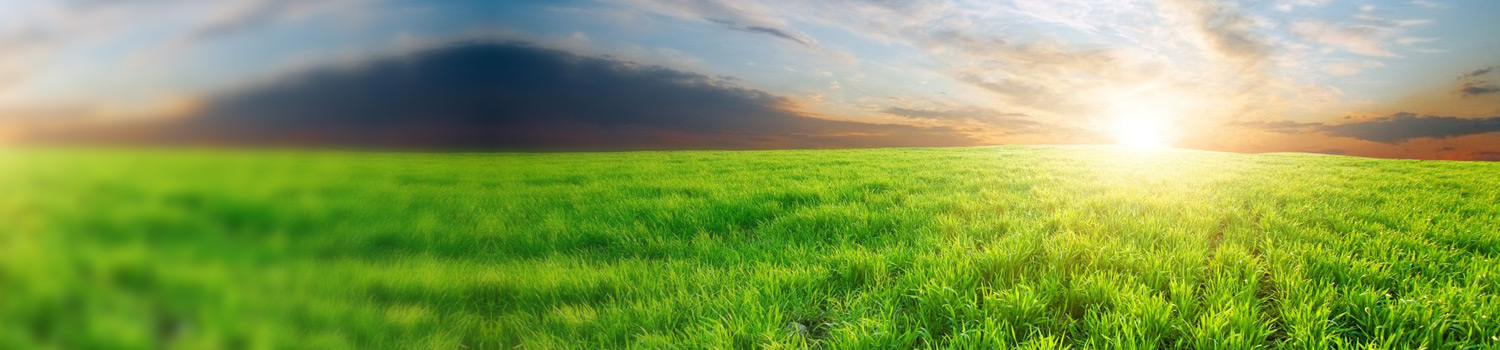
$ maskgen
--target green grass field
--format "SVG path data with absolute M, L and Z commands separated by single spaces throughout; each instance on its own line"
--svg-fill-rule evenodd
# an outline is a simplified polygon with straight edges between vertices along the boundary
M 1077 146 L 727 152 L 661 152 L 572 154 L 418 154 L 121 150 L 13 150 L 0 152 L 0 349 L 539 349 L 672 348 L 965 349 L 999 348 L 1238 349 L 1492 349 L 1500 347 L 1500 163 L 1385 160 L 1302 154 L 1246 155 L 1178 150 L 1146 151 Z

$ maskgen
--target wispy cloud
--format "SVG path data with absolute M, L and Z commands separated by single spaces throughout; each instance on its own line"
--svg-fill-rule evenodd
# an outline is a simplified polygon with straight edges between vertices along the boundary
M 1470 98 L 1500 93 L 1500 85 L 1495 84 L 1492 80 L 1486 77 L 1496 69 L 1492 66 L 1478 69 L 1465 73 L 1456 78 L 1460 84 L 1456 92 L 1464 98 Z
M 1494 67 L 1486 67 L 1471 71 L 1462 75 L 1457 78 L 1460 79 L 1465 79 L 1478 77 L 1486 75 L 1490 73 L 1494 70 Z
M 1048 126 L 1035 120 L 1030 116 L 1024 113 L 1014 112 L 1002 112 L 974 107 L 958 109 L 930 109 L 889 107 L 882 110 L 883 113 L 920 120 L 933 121 L 963 121 L 979 123 L 996 127 L 1008 134 L 1043 133 L 1052 131 Z
M 1424 43 L 1428 43 L 1437 41 L 1437 38 L 1413 37 L 1400 37 L 1395 40 L 1399 45 L 1408 46 Z
M 1432 23 L 1432 19 L 1395 19 L 1383 17 L 1376 14 L 1377 7 L 1365 4 L 1352 19 L 1337 22 L 1315 19 L 1306 19 L 1293 22 L 1290 27 L 1290 32 L 1301 39 L 1358 54 L 1376 57 L 1396 55 L 1389 47 L 1388 43 L 1393 41 L 1403 47 L 1435 40 L 1430 38 L 1419 38 L 1399 35 L 1411 28 Z
M 1264 60 L 1271 46 L 1266 41 L 1253 31 L 1254 21 L 1244 12 L 1230 2 L 1191 0 L 1171 0 L 1172 4 L 1184 9 L 1197 32 L 1218 51 L 1233 57 L 1243 57 L 1259 61 Z
M 1289 12 L 1293 10 L 1297 7 L 1316 7 L 1326 5 L 1334 0 L 1277 0 L 1274 5 L 1277 10 L 1283 12 Z
M 1466 83 L 1459 90 L 1464 97 L 1475 97 L 1483 95 L 1494 94 L 1500 91 L 1500 87 L 1494 84 L 1482 83 Z
M 1293 33 L 1307 40 L 1327 45 L 1358 54 L 1369 56 L 1390 56 L 1394 54 L 1387 49 L 1381 39 L 1382 33 L 1380 29 L 1372 26 L 1341 26 L 1315 20 L 1307 20 L 1294 23 L 1291 28 Z
M 816 42 L 810 38 L 799 34 L 794 34 L 782 29 L 760 26 L 750 26 L 728 20 L 720 19 L 711 19 L 708 21 L 722 25 L 731 29 L 752 33 L 764 34 L 778 38 L 791 41 L 804 46 L 811 47 L 816 47 Z
M 1432 1 L 1424 0 L 1415 0 L 1410 2 L 1411 5 L 1423 8 L 1430 9 L 1437 9 L 1446 8 L 1448 5 L 1441 3 Z
M 777 15 L 771 7 L 754 2 L 719 0 L 609 0 L 615 3 L 639 10 L 686 20 L 711 23 L 738 31 L 761 34 L 795 43 L 807 47 L 817 47 L 817 40 L 806 34 L 790 26 L 787 22 Z
M 1368 60 L 1364 61 L 1347 61 L 1332 63 L 1324 66 L 1322 71 L 1337 76 L 1349 76 L 1356 75 L 1368 69 L 1384 67 L 1384 64 L 1377 61 Z

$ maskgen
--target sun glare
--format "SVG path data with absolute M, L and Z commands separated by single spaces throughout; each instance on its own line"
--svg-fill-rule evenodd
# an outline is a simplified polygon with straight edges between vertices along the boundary
M 1117 144 L 1132 148 L 1145 149 L 1170 148 L 1173 135 L 1162 114 L 1140 111 L 1133 111 L 1116 115 L 1112 128 Z
M 1100 111 L 1099 130 L 1113 137 L 1116 144 L 1123 147 L 1135 149 L 1158 149 L 1174 147 L 1179 140 L 1178 123 L 1186 115 L 1193 115 L 1193 111 L 1200 108 L 1200 99 L 1180 93 L 1175 89 L 1150 83 L 1146 83 L 1136 87 L 1118 90 L 1106 97 L 1109 103 L 1105 109 Z

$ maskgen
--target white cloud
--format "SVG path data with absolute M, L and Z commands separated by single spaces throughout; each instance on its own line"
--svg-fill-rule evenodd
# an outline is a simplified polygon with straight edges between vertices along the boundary
M 1358 54 L 1370 56 L 1393 56 L 1392 52 L 1387 49 L 1381 40 L 1382 33 L 1379 28 L 1368 26 L 1340 26 L 1314 20 L 1306 20 L 1293 23 L 1290 29 L 1293 33 L 1307 40 Z
M 1356 75 L 1368 69 L 1384 67 L 1383 63 L 1376 61 L 1365 60 L 1367 61 L 1350 61 L 1338 62 L 1326 65 L 1321 69 L 1326 73 L 1337 76 L 1351 76 Z
M 1367 56 L 1378 57 L 1397 56 L 1391 49 L 1389 43 L 1393 42 L 1402 46 L 1409 46 L 1424 42 L 1432 41 L 1432 39 L 1404 36 L 1400 34 L 1413 30 L 1412 28 L 1432 23 L 1433 19 L 1393 19 L 1379 16 L 1375 13 L 1376 7 L 1372 5 L 1364 5 L 1352 18 L 1337 22 L 1314 19 L 1309 19 L 1292 22 L 1289 28 L 1291 34 L 1303 40 L 1324 45 L 1324 52 L 1335 49 Z
M 1412 5 L 1428 9 L 1434 9 L 1447 8 L 1446 4 L 1425 0 L 1416 0 L 1409 3 Z
M 1400 37 L 1396 39 L 1397 43 L 1403 46 L 1409 46 L 1417 44 L 1432 42 L 1436 41 L 1436 38 L 1416 37 Z
M 1303 7 L 1317 7 L 1325 5 L 1333 1 L 1331 0 L 1280 0 L 1275 2 L 1274 6 L 1278 11 L 1285 12 L 1289 12 L 1300 6 Z

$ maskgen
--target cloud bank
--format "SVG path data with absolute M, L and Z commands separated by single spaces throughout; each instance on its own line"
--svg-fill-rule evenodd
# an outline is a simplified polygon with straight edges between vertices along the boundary
M 128 133 L 71 130 L 40 137 L 203 143 L 328 145 L 461 148 L 630 149 L 683 148 L 795 148 L 971 145 L 973 140 L 948 128 L 828 120 L 797 111 L 797 106 L 786 98 L 695 73 L 599 57 L 582 56 L 519 42 L 468 42 L 402 56 L 375 59 L 350 67 L 338 66 L 311 70 L 214 97 L 199 112 L 168 124 L 135 127 Z
M 1412 113 L 1402 112 L 1383 117 L 1340 123 L 1303 123 L 1288 121 L 1260 122 L 1238 122 L 1231 125 L 1284 133 L 1319 132 L 1333 136 L 1347 137 L 1386 144 L 1399 144 L 1413 139 L 1426 138 L 1439 139 L 1496 132 L 1500 132 L 1500 116 L 1485 118 L 1462 118 L 1447 116 L 1420 115 Z

